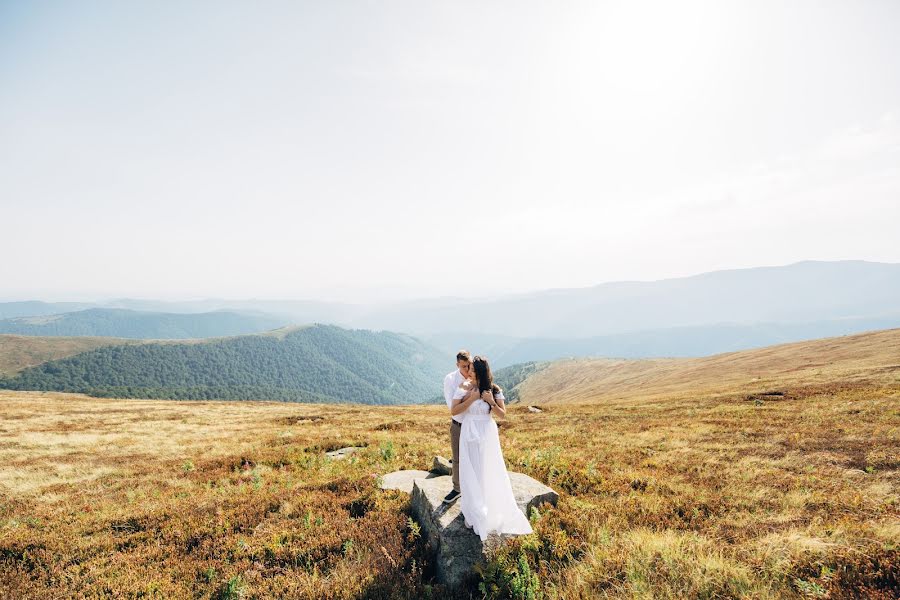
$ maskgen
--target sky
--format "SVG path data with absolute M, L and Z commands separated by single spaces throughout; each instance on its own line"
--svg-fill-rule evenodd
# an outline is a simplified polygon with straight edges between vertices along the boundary
M 479 1 L 289 2 L 64 2 L 0 0 L 0 300 L 92 300 L 108 298 L 306 298 L 363 301 L 450 295 L 481 296 L 627 280 L 653 280 L 723 269 L 847 259 L 900 262 L 900 3 L 893 0 L 828 1 L 586 2 Z

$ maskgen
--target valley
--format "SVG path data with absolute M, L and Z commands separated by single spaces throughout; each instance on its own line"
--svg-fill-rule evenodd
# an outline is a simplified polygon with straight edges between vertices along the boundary
M 894 597 L 898 586 L 900 519 L 900 385 L 895 352 L 900 334 L 897 330 L 697 359 L 650 361 L 575 361 L 552 363 L 528 375 L 520 385 L 521 397 L 500 427 L 507 466 L 545 482 L 561 494 L 558 507 L 545 509 L 534 522 L 535 533 L 510 542 L 483 571 L 486 582 L 504 587 L 525 563 L 537 574 L 546 598 L 719 597 L 723 598 Z M 427 469 L 433 456 L 449 453 L 446 407 L 99 399 L 64 393 L 0 391 L 0 596 L 98 595 L 182 597 L 415 598 L 452 596 L 433 581 L 429 553 L 410 518 L 408 495 L 378 490 L 378 476 L 397 469 Z M 349 445 L 361 448 L 348 459 L 333 460 L 325 452 Z

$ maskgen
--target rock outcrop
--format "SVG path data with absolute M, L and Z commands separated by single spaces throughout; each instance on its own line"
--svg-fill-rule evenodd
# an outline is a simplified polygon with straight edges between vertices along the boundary
M 484 544 L 473 530 L 465 526 L 459 500 L 449 505 L 443 503 L 444 497 L 453 489 L 448 460 L 442 457 L 434 457 L 432 471 L 414 470 L 403 470 L 382 475 L 380 487 L 384 490 L 400 490 L 411 494 L 411 509 L 436 554 L 436 573 L 438 581 L 452 587 L 466 585 L 475 576 L 474 567 L 477 562 L 484 561 L 486 552 L 502 542 L 507 536 L 490 536 Z M 557 504 L 558 494 L 546 485 L 522 473 L 508 472 L 516 504 L 525 515 L 529 515 L 532 507 L 537 507 L 544 503 Z M 446 475 L 438 475 L 445 470 Z
M 450 505 L 443 504 L 443 498 L 452 488 L 451 476 L 438 476 L 429 478 L 415 478 L 413 482 L 411 502 L 412 511 L 436 553 L 436 573 L 438 581 L 452 587 L 466 585 L 475 576 L 474 564 L 485 559 L 485 552 L 503 541 L 506 536 L 492 536 L 483 544 L 479 536 L 465 525 L 458 500 Z M 555 506 L 559 495 L 548 487 L 524 474 L 509 472 L 515 498 L 520 509 L 527 515 L 532 507 L 547 501 Z

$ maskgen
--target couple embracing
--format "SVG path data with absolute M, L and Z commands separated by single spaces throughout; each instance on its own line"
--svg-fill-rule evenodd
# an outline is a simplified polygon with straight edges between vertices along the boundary
M 448 505 L 460 498 L 460 507 L 467 527 L 472 528 L 484 542 L 490 534 L 527 534 L 533 532 L 529 522 L 516 503 L 500 446 L 498 429 L 492 415 L 502 418 L 506 416 L 505 398 L 500 388 L 494 382 L 487 359 L 479 356 L 472 357 L 463 349 L 457 355 L 457 370 L 448 374 L 444 380 L 444 395 L 452 416 L 450 430 L 453 460 L 452 467 L 453 488 L 443 501 Z

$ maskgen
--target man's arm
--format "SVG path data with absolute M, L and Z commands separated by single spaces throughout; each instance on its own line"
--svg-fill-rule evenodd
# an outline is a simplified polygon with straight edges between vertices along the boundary
M 443 388 L 445 400 L 449 407 L 453 406 L 452 405 L 452 401 L 454 392 L 452 378 L 450 375 L 444 377 Z
M 446 376 L 444 380 L 444 397 L 449 409 L 452 409 L 454 402 L 454 396 L 459 388 L 454 386 L 455 381 L 451 373 L 450 375 Z M 464 380 L 463 385 L 467 385 Z M 472 393 L 471 388 L 468 393 Z
M 451 415 L 455 416 L 465 412 L 471 405 L 476 400 L 480 398 L 477 388 L 467 391 L 466 395 L 460 398 L 454 398 L 452 407 L 451 408 Z

